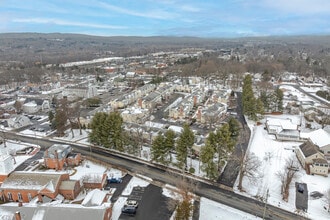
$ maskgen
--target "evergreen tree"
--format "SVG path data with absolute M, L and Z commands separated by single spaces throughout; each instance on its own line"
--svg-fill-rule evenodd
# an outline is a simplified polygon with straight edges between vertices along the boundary
M 119 113 L 120 112 L 112 112 L 109 114 L 102 112 L 95 114 L 91 123 L 90 126 L 92 130 L 90 134 L 89 133 L 89 138 L 90 142 L 103 146 L 107 148 L 112 148 L 116 150 L 123 151 L 124 149 L 124 137 L 122 125 L 123 124 L 123 120 Z
M 261 91 L 259 99 L 262 101 L 264 107 L 264 111 L 270 112 L 268 111 L 270 111 L 270 107 L 269 98 L 266 92 L 265 91 Z
M 278 87 L 275 91 L 276 101 L 276 111 L 282 112 L 283 110 L 283 91 L 279 88 Z
M 231 133 L 229 129 L 229 125 L 228 124 L 224 124 L 219 128 L 221 129 L 217 129 L 216 134 L 214 135 L 212 143 L 215 143 L 216 148 L 218 155 L 218 169 L 220 169 L 224 164 L 224 163 L 228 156 L 230 152 L 232 152 L 236 142 L 231 137 Z
M 206 141 L 206 145 L 201 148 L 200 159 L 202 163 L 202 170 L 206 173 L 206 177 L 212 180 L 213 180 L 217 179 L 218 175 L 218 170 L 217 165 L 214 160 L 215 152 L 216 152 L 214 148 L 211 144 L 211 142 L 210 135 Z
M 175 132 L 172 130 L 170 129 L 165 132 L 164 149 L 164 153 L 169 160 L 168 162 L 172 162 L 172 156 L 171 151 L 175 149 Z
M 236 140 L 237 140 L 238 136 L 239 136 L 240 124 L 238 120 L 233 117 L 230 117 L 228 121 L 229 128 L 230 134 L 231 132 L 231 137 Z
M 158 162 L 163 163 L 164 159 L 163 161 L 164 154 L 163 156 L 164 151 L 163 153 L 165 139 L 163 134 L 161 133 L 159 133 L 154 140 L 152 144 L 151 150 L 151 154 L 152 160 Z
M 107 144 L 109 140 L 109 142 L 110 146 L 111 147 L 116 150 L 122 151 L 124 150 L 123 139 L 123 130 L 122 126 L 123 124 L 123 120 L 119 112 L 115 111 L 110 113 L 106 120 L 105 127 L 105 129 L 107 129 L 109 133 L 109 138 L 110 139 L 106 141 Z
M 256 100 L 256 112 L 261 115 L 265 114 L 264 113 L 264 108 L 262 100 L 259 98 Z
M 49 111 L 48 116 L 50 123 L 52 123 L 54 118 L 55 117 L 53 112 L 51 111 Z
M 66 112 L 59 108 L 56 110 L 54 122 L 54 127 L 55 127 L 57 131 L 57 135 L 59 136 L 63 136 L 64 135 L 67 121 L 67 117 Z
M 256 99 L 255 99 L 252 87 L 252 77 L 251 75 L 247 75 L 244 79 L 243 84 L 242 101 L 243 109 L 243 113 L 253 120 L 256 120 Z
M 105 138 L 102 138 L 102 133 L 103 125 L 108 115 L 109 114 L 107 114 L 103 112 L 99 112 L 95 114 L 90 124 L 91 133 L 89 135 L 89 141 L 92 143 L 99 145 L 103 145 L 103 142 L 105 141 L 101 141 Z
M 184 124 L 182 133 L 180 135 L 177 141 L 177 145 L 176 149 L 177 155 L 178 167 L 182 169 L 185 168 L 187 168 L 187 159 L 188 153 L 191 153 L 192 147 L 194 143 L 194 134 L 192 130 L 190 128 L 188 124 Z

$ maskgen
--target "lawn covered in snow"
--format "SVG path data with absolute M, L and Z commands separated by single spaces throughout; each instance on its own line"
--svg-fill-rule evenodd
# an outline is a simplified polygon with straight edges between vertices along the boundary
M 243 181 L 243 187 L 246 192 L 242 194 L 252 197 L 266 198 L 266 193 L 268 189 L 269 191 L 268 203 L 275 206 L 285 209 L 291 212 L 296 212 L 295 203 L 295 189 L 294 182 L 302 182 L 307 184 L 308 192 L 310 193 L 316 191 L 323 193 L 330 188 L 330 176 L 326 177 L 314 175 L 316 176 L 307 175 L 304 169 L 301 166 L 296 179 L 297 180 L 293 180 L 290 187 L 290 193 L 288 202 L 283 201 L 280 191 L 281 183 L 276 173 L 284 168 L 286 159 L 292 157 L 296 157 L 296 155 L 292 149 L 299 146 L 303 142 L 298 142 L 276 141 L 274 135 L 268 135 L 267 131 L 264 128 L 264 124 L 257 126 L 252 123 L 249 124 L 252 132 L 249 148 L 249 152 L 253 153 L 258 157 L 262 164 L 259 170 L 262 173 L 263 177 L 254 183 L 252 183 L 245 177 Z M 330 219 L 330 214 L 323 208 L 326 204 L 324 198 L 316 199 L 314 200 L 309 197 L 307 213 L 302 214 L 312 219 Z M 292 117 L 289 115 L 273 116 L 271 117 Z M 242 193 L 237 190 L 237 181 L 234 190 L 238 193 Z

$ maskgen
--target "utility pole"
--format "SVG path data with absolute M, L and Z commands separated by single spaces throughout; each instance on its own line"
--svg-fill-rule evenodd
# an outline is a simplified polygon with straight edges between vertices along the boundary
M 269 189 L 267 189 L 266 196 L 265 204 L 263 214 L 263 219 L 265 219 L 266 210 L 267 202 L 269 195 Z

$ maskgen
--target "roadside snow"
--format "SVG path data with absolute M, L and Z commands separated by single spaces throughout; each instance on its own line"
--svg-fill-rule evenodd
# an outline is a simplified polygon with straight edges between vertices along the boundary
M 295 142 L 277 141 L 273 135 L 269 135 L 265 129 L 264 131 L 264 125 L 257 126 L 250 122 L 249 125 L 251 128 L 252 133 L 249 147 L 249 151 L 257 156 L 262 163 L 261 167 L 259 169 L 262 173 L 264 177 L 253 183 L 249 182 L 245 177 L 243 180 L 243 187 L 246 192 L 242 193 L 237 190 L 237 180 L 234 189 L 237 192 L 252 197 L 266 198 L 266 193 L 268 189 L 269 191 L 268 203 L 274 205 L 292 212 L 296 212 L 295 203 L 295 190 L 294 181 L 307 183 L 308 191 L 309 193 L 316 191 L 322 193 L 330 188 L 330 177 L 315 176 L 307 175 L 304 169 L 300 166 L 297 179 L 292 182 L 290 188 L 289 202 L 284 202 L 280 193 L 280 189 L 281 183 L 276 173 L 284 168 L 286 159 L 292 157 L 297 157 L 293 151 L 293 148 L 299 146 L 303 142 Z M 329 213 L 322 208 L 325 206 L 325 200 L 321 198 L 313 200 L 309 199 L 308 204 L 308 210 L 305 214 L 308 218 L 315 219 L 329 219 Z M 278 117 L 280 118 L 287 117 L 293 118 L 289 115 L 283 115 Z
M 222 204 L 213 201 L 205 198 L 201 197 L 200 203 L 199 220 L 220 220 L 222 219 L 227 220 L 232 219 L 239 220 L 243 220 L 262 219 L 241 211 Z

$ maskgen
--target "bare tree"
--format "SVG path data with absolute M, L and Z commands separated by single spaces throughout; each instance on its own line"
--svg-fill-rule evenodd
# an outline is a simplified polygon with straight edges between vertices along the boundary
M 20 114 L 22 112 L 23 106 L 22 102 L 21 102 L 17 100 L 16 100 L 14 104 L 14 108 L 15 108 L 17 113 Z
M 245 156 L 243 149 L 241 153 L 236 159 L 239 161 L 240 166 L 239 167 L 239 179 L 238 188 L 240 191 L 244 191 L 242 184 L 244 176 L 245 177 L 249 179 L 249 181 L 254 182 L 258 179 L 262 177 L 262 175 L 258 170 L 261 165 L 261 162 L 257 156 L 253 153 L 246 153 L 246 155 Z
M 179 195 L 181 196 L 180 200 L 175 202 L 176 207 L 177 207 L 175 216 L 174 220 L 189 220 L 192 214 L 193 208 L 192 199 L 193 201 L 193 195 L 191 194 L 197 186 L 190 182 L 186 179 L 182 179 L 182 181 L 179 181 L 177 185 Z
M 299 163 L 296 158 L 296 157 L 293 156 L 287 159 L 283 170 L 278 171 L 276 175 L 278 176 L 281 182 L 281 189 L 282 199 L 287 202 L 288 201 L 289 193 L 289 188 L 292 181 L 293 180 L 296 178 L 298 171 Z

